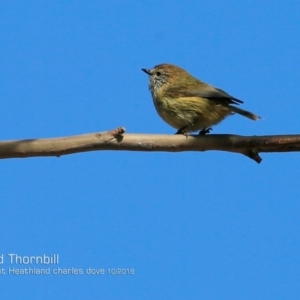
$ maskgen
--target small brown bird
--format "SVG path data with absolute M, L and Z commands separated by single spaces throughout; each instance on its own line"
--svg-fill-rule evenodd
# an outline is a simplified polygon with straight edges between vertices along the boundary
M 200 130 L 199 134 L 205 134 L 210 132 L 210 127 L 219 123 L 226 117 L 235 113 L 239 114 L 253 120 L 257 120 L 261 117 L 250 112 L 234 106 L 244 102 L 231 96 L 224 91 L 211 85 L 205 83 L 194 77 L 182 68 L 169 64 L 160 64 L 151 69 L 141 69 L 150 76 L 149 86 L 156 110 L 162 119 L 167 123 L 178 130 L 175 134 L 188 134 L 186 133 Z

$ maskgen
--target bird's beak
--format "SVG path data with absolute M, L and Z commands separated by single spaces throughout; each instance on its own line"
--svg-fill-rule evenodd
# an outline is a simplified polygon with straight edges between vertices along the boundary
M 146 73 L 146 74 L 151 75 L 151 73 L 149 69 L 142 68 L 141 70 Z

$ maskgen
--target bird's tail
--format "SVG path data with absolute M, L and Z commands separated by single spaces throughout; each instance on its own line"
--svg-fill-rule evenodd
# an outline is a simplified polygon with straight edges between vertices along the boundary
M 232 111 L 232 112 L 237 113 L 252 120 L 256 120 L 261 119 L 261 117 L 250 112 L 242 109 L 238 107 L 229 105 L 229 106 Z

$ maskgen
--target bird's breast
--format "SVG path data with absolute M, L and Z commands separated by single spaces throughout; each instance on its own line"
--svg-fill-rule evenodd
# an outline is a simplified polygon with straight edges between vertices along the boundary
M 156 109 L 158 113 L 162 119 L 173 127 L 178 129 L 190 124 L 191 128 L 191 131 L 195 131 L 217 124 L 229 114 L 231 113 L 228 107 L 218 104 L 205 98 L 197 97 L 185 97 L 171 98 L 164 95 L 158 95 L 153 94 L 153 101 Z

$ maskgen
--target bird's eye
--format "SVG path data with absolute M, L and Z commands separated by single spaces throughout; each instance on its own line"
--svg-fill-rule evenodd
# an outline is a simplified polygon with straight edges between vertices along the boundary
M 156 75 L 159 76 L 161 75 L 161 72 L 157 71 L 159 72 L 156 72 Z

